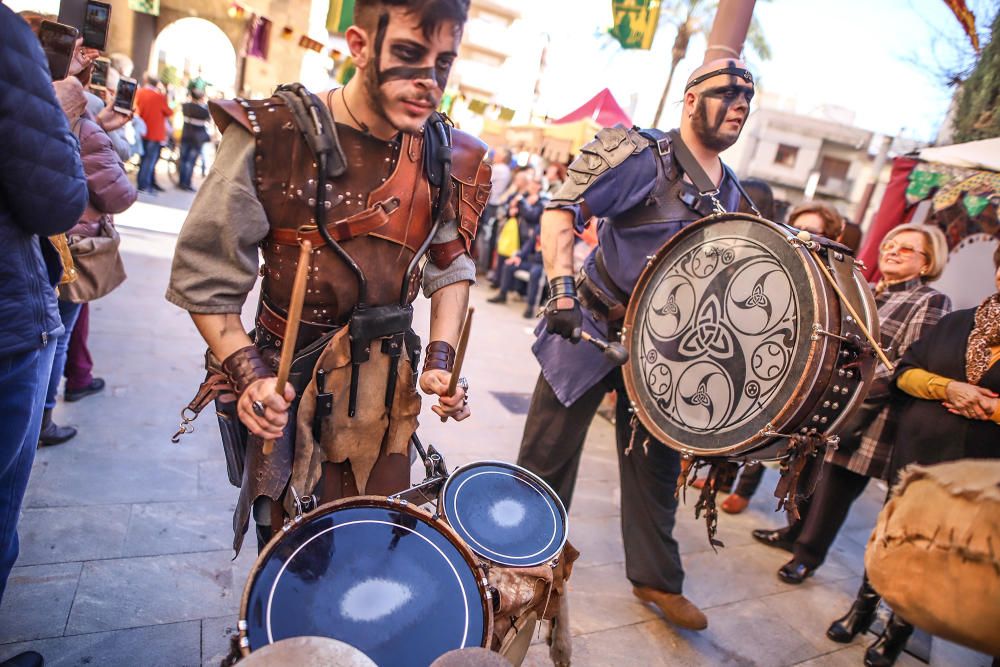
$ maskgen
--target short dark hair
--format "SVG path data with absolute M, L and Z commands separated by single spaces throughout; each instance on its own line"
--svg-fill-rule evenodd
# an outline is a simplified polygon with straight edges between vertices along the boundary
M 366 29 L 374 29 L 379 11 L 396 8 L 402 9 L 405 13 L 416 16 L 419 20 L 419 26 L 424 36 L 429 39 L 441 24 L 449 20 L 461 27 L 467 22 L 470 0 L 356 0 L 354 11 L 354 23 Z

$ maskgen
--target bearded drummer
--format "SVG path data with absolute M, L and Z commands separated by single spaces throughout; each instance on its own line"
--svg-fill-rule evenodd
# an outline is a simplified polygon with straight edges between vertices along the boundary
M 736 143 L 747 117 L 754 92 L 753 77 L 743 62 L 731 59 L 708 62 L 692 73 L 686 84 L 679 132 L 615 128 L 602 129 L 569 168 L 569 175 L 542 216 L 541 243 L 551 296 L 533 350 L 541 366 L 523 436 L 517 463 L 546 479 L 569 508 L 587 430 L 607 391 L 617 391 L 615 428 L 620 470 L 622 527 L 627 576 L 638 599 L 655 604 L 669 622 L 684 628 L 701 631 L 707 627 L 707 617 L 683 593 L 683 571 L 677 542 L 672 535 L 677 504 L 673 494 L 680 469 L 680 454 L 650 437 L 631 415 L 621 371 L 594 346 L 579 343 L 582 331 L 603 339 L 618 339 L 628 299 L 648 258 L 687 224 L 721 210 L 738 211 L 741 197 L 746 198 L 734 173 L 720 161 L 719 153 Z M 573 237 L 591 217 L 605 218 L 598 229 L 599 243 L 587 258 L 578 281 L 573 274 Z M 712 181 L 707 188 L 694 187 L 706 177 Z M 678 160 L 678 152 L 687 150 L 686 160 Z M 704 171 L 694 178 L 687 172 Z
M 490 189 L 490 168 L 483 163 L 485 144 L 451 127 L 436 111 L 458 52 L 469 0 L 356 0 L 353 25 L 344 34 L 358 72 L 345 87 L 313 95 L 298 85 L 282 87 L 270 99 L 220 101 L 210 108 L 223 137 L 215 164 L 196 198 L 177 241 L 167 299 L 187 311 L 210 348 L 209 378 L 190 409 L 197 411 L 215 394 L 232 481 L 242 486 L 234 520 L 236 550 L 253 515 L 261 544 L 315 491 L 322 503 L 357 494 L 389 495 L 409 487 L 410 441 L 421 405 L 415 379 L 421 342 L 409 327 L 411 304 L 420 286 L 431 301 L 430 337 L 418 383 L 423 392 L 437 397 L 434 413 L 460 422 L 471 414 L 462 381 L 452 396 L 447 389 L 475 268 L 468 252 Z M 276 387 L 276 371 L 286 327 L 301 240 L 309 238 L 314 248 L 297 340 L 296 384 Z M 253 339 L 245 331 L 239 314 L 259 272 L 263 277 Z M 421 272 L 416 261 L 429 247 L 429 261 Z M 264 453 L 264 439 L 275 439 L 274 452 Z

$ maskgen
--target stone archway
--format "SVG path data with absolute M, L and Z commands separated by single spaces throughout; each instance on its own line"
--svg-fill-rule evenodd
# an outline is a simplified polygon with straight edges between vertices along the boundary
M 171 22 L 158 33 L 152 48 L 151 70 L 156 70 L 160 64 L 168 65 L 185 80 L 194 78 L 199 75 L 213 87 L 213 92 L 218 92 L 227 97 L 233 96 L 238 76 L 238 57 L 231 37 L 210 20 L 194 17 L 184 17 Z

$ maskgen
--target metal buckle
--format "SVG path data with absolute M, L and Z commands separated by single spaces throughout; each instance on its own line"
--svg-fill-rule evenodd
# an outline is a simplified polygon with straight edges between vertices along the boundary
M 657 151 L 660 156 L 665 156 L 669 154 L 670 150 L 670 142 L 668 137 L 662 137 L 656 141 Z

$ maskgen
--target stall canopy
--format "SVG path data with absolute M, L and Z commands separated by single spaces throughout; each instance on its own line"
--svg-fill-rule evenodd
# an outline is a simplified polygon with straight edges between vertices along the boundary
M 608 88 L 604 88 L 592 98 L 577 109 L 562 117 L 551 122 L 555 124 L 564 124 L 586 119 L 590 120 L 602 127 L 611 127 L 619 123 L 627 127 L 631 126 L 631 120 L 616 100 Z

